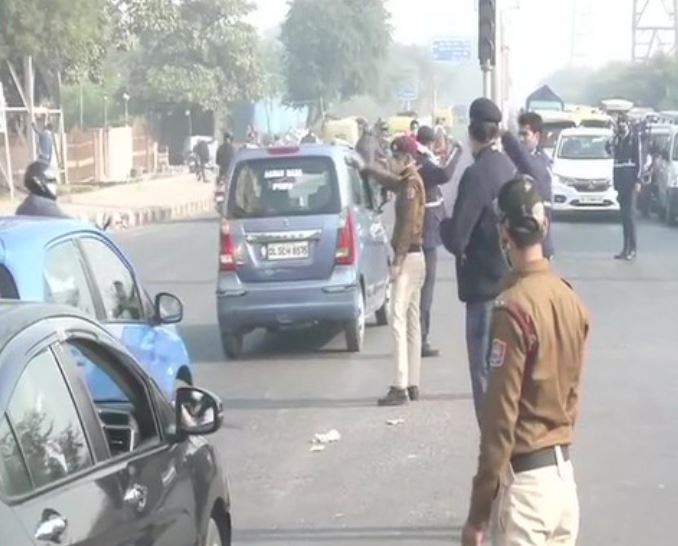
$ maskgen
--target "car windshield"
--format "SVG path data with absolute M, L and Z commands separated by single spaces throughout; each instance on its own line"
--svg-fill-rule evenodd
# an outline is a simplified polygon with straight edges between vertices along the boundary
M 563 130 L 574 127 L 573 122 L 552 122 L 543 124 L 542 141 L 542 148 L 555 148 L 558 138 Z
M 647 149 L 652 153 L 665 151 L 670 149 L 670 134 L 651 134 L 649 138 L 648 143 Z
M 603 135 L 578 135 L 576 136 L 566 136 L 562 138 L 559 149 L 558 156 L 559 158 L 571 160 L 588 160 L 609 159 L 610 157 L 606 149 L 606 145 L 610 137 Z
M 298 158 L 269 158 L 246 161 L 237 166 L 230 191 L 229 216 L 236 218 L 249 218 L 283 216 L 292 216 L 339 213 L 340 209 L 340 200 L 335 169 L 333 163 L 329 158 L 315 157 L 300 157 Z

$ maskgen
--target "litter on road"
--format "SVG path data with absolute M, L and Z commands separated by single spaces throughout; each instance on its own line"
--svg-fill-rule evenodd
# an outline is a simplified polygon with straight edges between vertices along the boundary
M 341 438 L 341 434 L 336 429 L 332 429 L 326 433 L 319 433 L 315 434 L 313 441 L 314 444 L 328 444 L 338 442 Z
M 398 419 L 390 419 L 386 421 L 386 424 L 389 426 L 397 426 L 401 425 L 405 423 L 405 420 L 401 418 L 396 418 Z
M 321 452 L 325 450 L 325 445 L 317 444 L 313 444 L 310 449 L 310 452 Z

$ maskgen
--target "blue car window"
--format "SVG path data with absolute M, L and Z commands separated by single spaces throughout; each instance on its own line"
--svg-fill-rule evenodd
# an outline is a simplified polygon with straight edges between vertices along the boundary
M 93 274 L 94 280 L 102 299 L 106 319 L 118 321 L 142 321 L 144 316 L 142 303 L 136 283 L 132 273 L 111 248 L 101 241 L 93 238 L 82 238 L 81 243 Z
M 9 420 L 14 430 L 29 470 L 33 485 L 38 488 L 46 485 L 91 466 L 93 460 L 79 416 L 68 388 L 53 355 L 50 351 L 44 351 L 32 359 L 25 368 L 10 399 L 8 410 Z
M 46 255 L 44 275 L 45 289 L 45 300 L 50 303 L 57 303 L 76 307 L 91 316 L 95 316 L 95 308 L 80 256 L 72 241 L 68 241 L 58 244 L 48 249 Z
M 98 366 L 79 348 L 72 344 L 67 344 L 66 348 L 77 365 L 90 393 L 90 395 L 95 403 L 109 402 L 120 403 L 125 403 L 129 402 L 129 398 L 120 388 L 113 379 Z
M 0 492 L 10 497 L 23 495 L 31 490 L 31 484 L 30 477 L 23 458 L 20 452 L 16 438 L 5 416 L 0 421 Z

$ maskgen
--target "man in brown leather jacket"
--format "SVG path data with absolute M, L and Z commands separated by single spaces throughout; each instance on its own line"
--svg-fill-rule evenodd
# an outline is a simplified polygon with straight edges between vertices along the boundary
M 507 183 L 500 191 L 497 202 L 502 244 L 513 267 L 501 294 L 494 304 L 491 326 L 491 347 L 488 359 L 491 371 L 481 419 L 481 440 L 478 471 L 474 479 L 469 516 L 462 535 L 462 546 L 479 546 L 484 544 L 488 525 L 495 546 L 575 546 L 579 523 L 579 505 L 570 454 L 574 426 L 578 416 L 580 383 L 589 324 L 588 314 L 573 289 L 551 271 L 549 263 L 543 256 L 542 243 L 548 227 L 546 210 L 534 180 L 528 177 L 519 177 Z
M 419 399 L 421 352 L 420 298 L 426 271 L 423 250 L 424 217 L 426 200 L 424 185 L 415 161 L 418 149 L 416 140 L 407 135 L 394 140 L 391 145 L 392 157 L 388 159 L 389 167 L 387 171 L 374 164 L 363 167 L 360 173 L 371 177 L 384 187 L 396 193 L 395 210 L 396 220 L 392 240 L 392 244 L 395 256 L 392 268 L 392 305 L 393 313 L 392 324 L 396 356 L 396 379 L 386 396 L 378 401 L 381 406 L 401 405 Z

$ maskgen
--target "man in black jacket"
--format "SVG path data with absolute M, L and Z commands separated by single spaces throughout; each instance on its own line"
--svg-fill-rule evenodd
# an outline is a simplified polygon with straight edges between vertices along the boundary
M 520 142 L 512 133 L 506 132 L 502 135 L 502 143 L 504 150 L 513 162 L 520 173 L 530 176 L 535 180 L 537 189 L 546 209 L 549 226 L 551 225 L 552 207 L 552 187 L 551 162 L 547 155 L 540 149 L 540 144 L 543 127 L 543 121 L 540 115 L 534 112 L 525 112 L 518 119 Z M 546 234 L 543 244 L 544 256 L 549 259 L 554 255 L 554 246 L 550 228 Z
M 57 179 L 46 164 L 40 161 L 36 161 L 28 166 L 24 176 L 24 184 L 29 194 L 16 210 L 16 215 L 29 216 L 34 216 L 58 218 L 69 218 L 60 208 L 57 203 Z
M 503 278 L 509 269 L 501 247 L 493 205 L 502 186 L 516 174 L 515 167 L 509 158 L 498 150 L 497 143 L 502 115 L 498 107 L 490 100 L 481 98 L 473 102 L 470 109 L 469 135 L 475 161 L 465 172 L 461 179 L 452 217 L 443 221 L 440 230 L 443 243 L 447 250 L 455 255 L 459 298 L 466 303 L 466 336 L 472 387 L 476 416 L 480 418 L 488 374 L 489 324 L 494 299 L 499 295 Z
M 442 167 L 435 163 L 432 149 L 436 138 L 434 130 L 428 126 L 420 126 L 417 135 L 417 139 L 421 147 L 417 160 L 420 174 L 424 183 L 426 194 L 423 247 L 426 265 L 426 276 L 424 285 L 421 292 L 421 304 L 422 357 L 436 357 L 440 353 L 430 345 L 429 336 L 431 321 L 431 313 L 437 269 L 437 250 L 441 243 L 440 236 L 440 224 L 445 215 L 445 206 L 441 186 L 448 183 L 453 176 L 461 156 L 461 147 L 457 142 L 446 165 Z
M 231 133 L 226 130 L 223 135 L 223 141 L 217 150 L 216 161 L 219 168 L 219 177 L 221 178 L 226 176 L 228 172 L 235 155 L 235 150 Z

